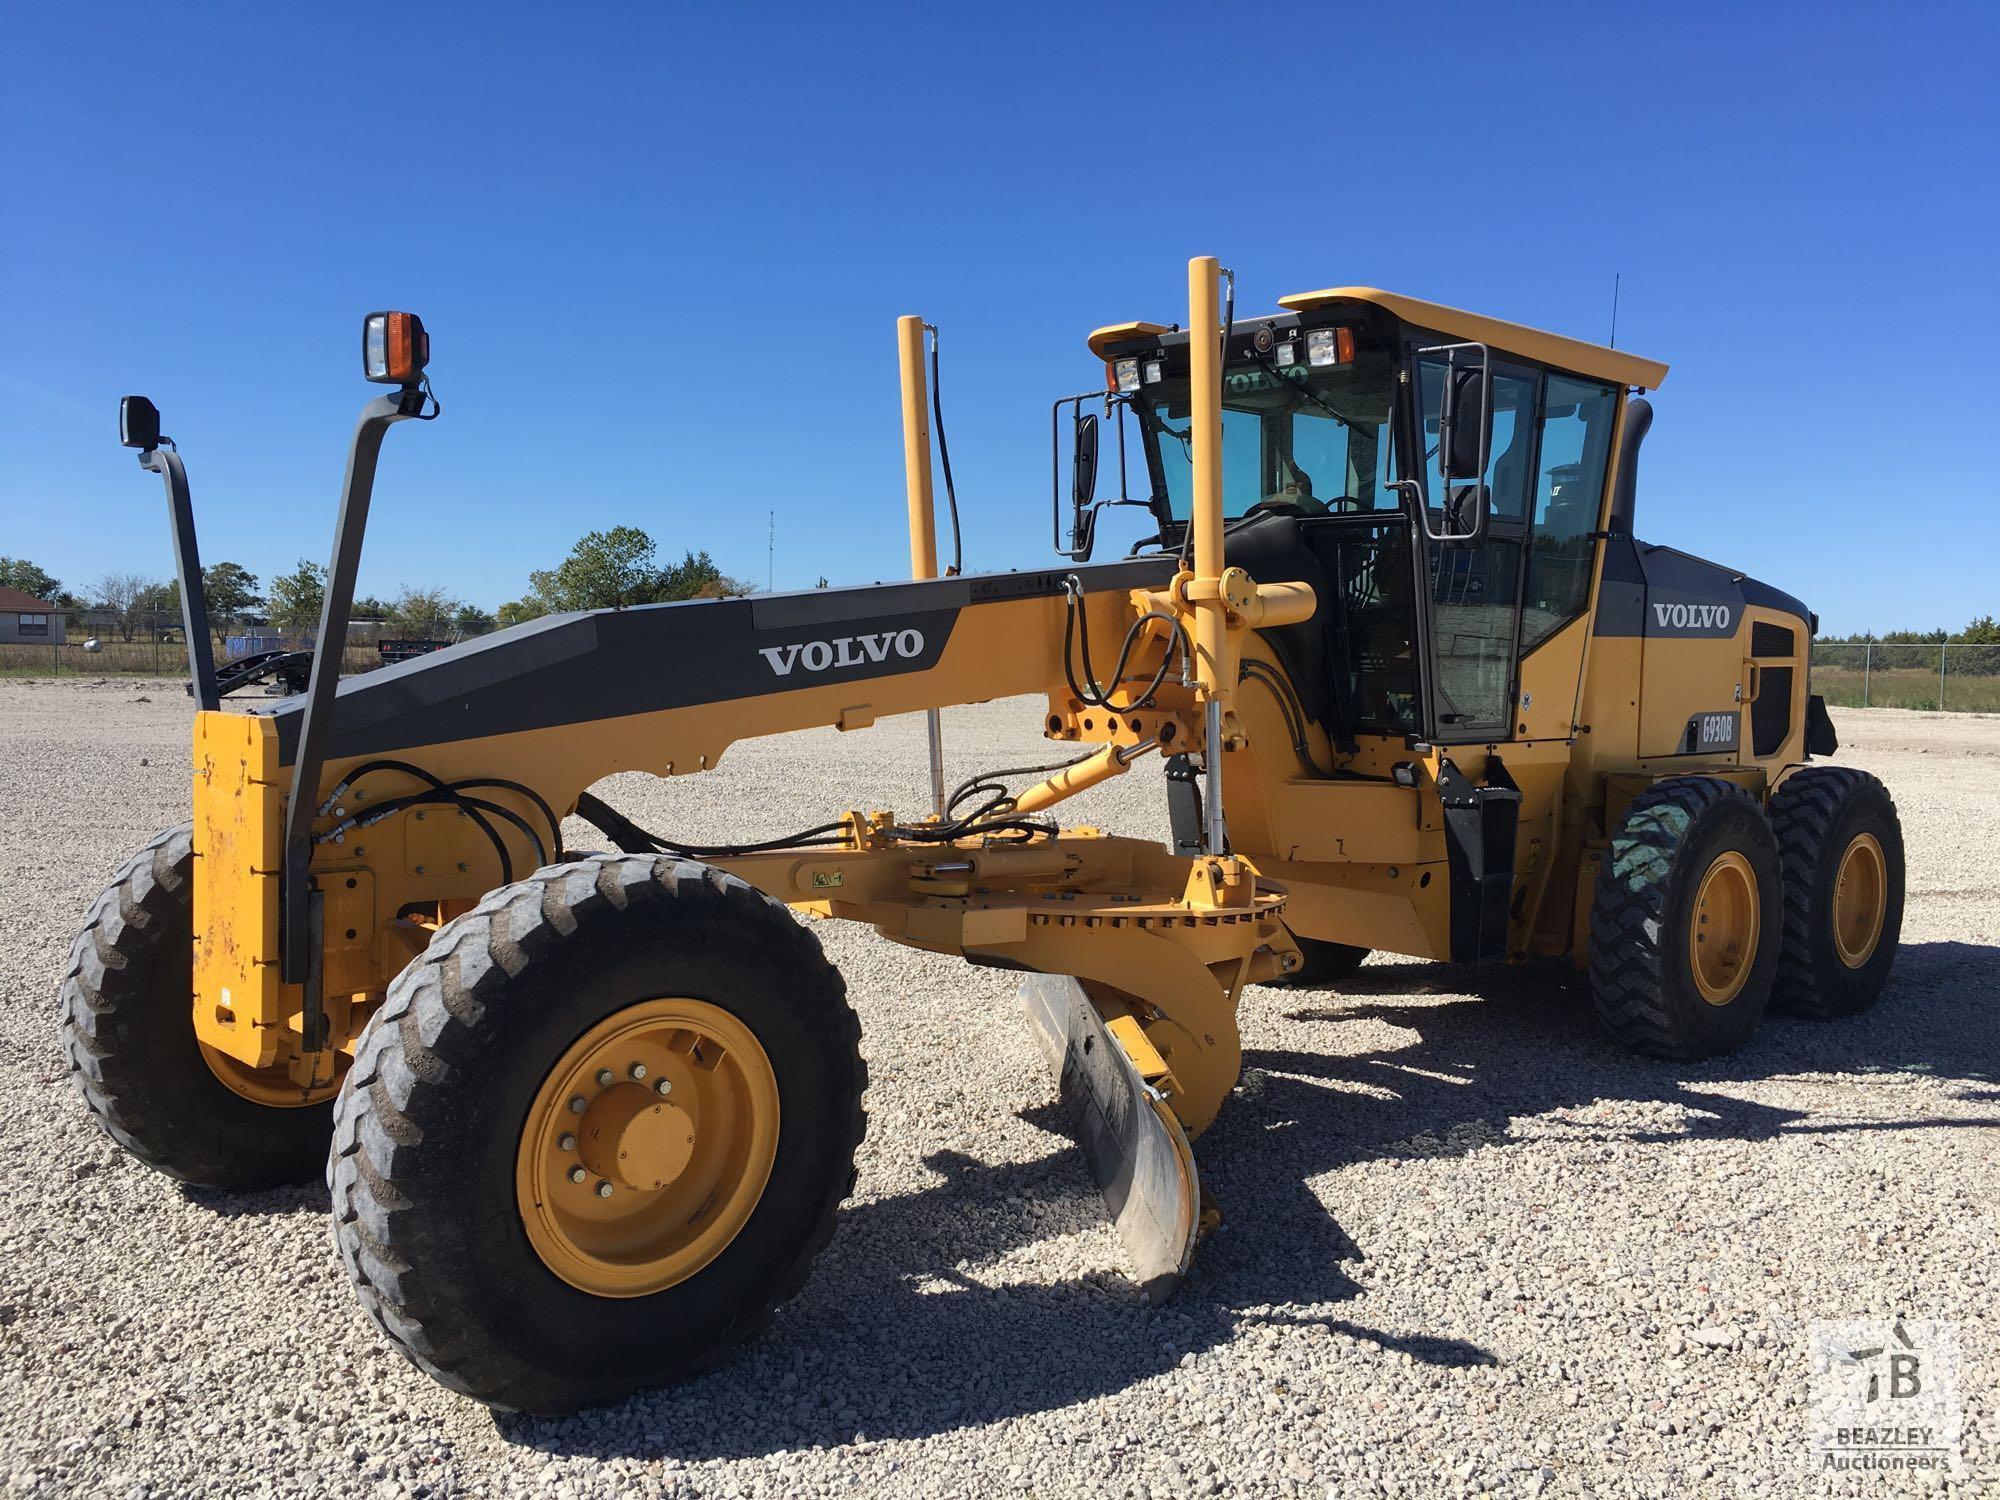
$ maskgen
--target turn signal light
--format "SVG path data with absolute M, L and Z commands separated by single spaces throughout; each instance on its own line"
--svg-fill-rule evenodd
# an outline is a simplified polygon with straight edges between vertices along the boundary
M 363 349 L 365 378 L 372 383 L 414 385 L 420 377 L 429 357 L 429 340 L 421 319 L 414 314 L 401 312 L 379 312 L 368 315 L 364 321 Z

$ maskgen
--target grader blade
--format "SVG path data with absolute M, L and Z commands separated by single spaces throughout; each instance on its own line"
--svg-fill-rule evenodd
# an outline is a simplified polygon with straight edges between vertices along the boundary
M 1148 1086 L 1109 1031 L 1078 981 L 1068 976 L 1034 975 L 1024 982 L 1019 994 L 1074 1128 L 1074 1135 L 1097 1181 L 1133 1267 L 1135 1281 L 1150 1301 L 1162 1301 L 1178 1287 L 1193 1257 L 1200 1220 L 1200 1191 L 1188 1138 L 1162 1097 Z

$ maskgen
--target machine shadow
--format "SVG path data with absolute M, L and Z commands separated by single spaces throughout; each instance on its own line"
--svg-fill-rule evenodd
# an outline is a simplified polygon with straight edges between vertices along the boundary
M 1996 1099 L 2000 1042 L 1984 998 L 2000 989 L 2000 947 L 1941 941 L 1905 946 L 1882 1002 L 1866 1016 L 1830 1023 L 1772 1017 L 1746 1049 L 1704 1064 L 1667 1063 L 1628 1055 L 1598 1031 L 1583 985 L 1566 965 L 1474 969 L 1440 964 L 1370 965 L 1334 993 L 1262 989 L 1245 999 L 1246 1035 L 1258 1036 L 1257 1011 L 1328 1026 L 1371 1017 L 1408 1029 L 1409 1040 L 1355 1055 L 1251 1047 L 1242 1088 L 1197 1147 L 1205 1182 L 1229 1216 L 1175 1299 L 1148 1308 L 1119 1276 L 1098 1272 L 994 1288 L 966 1273 L 972 1265 L 1001 1268 L 1015 1251 L 1038 1245 L 1044 1263 L 1065 1236 L 1101 1231 L 1102 1206 L 1073 1145 L 1029 1162 L 989 1165 L 947 1150 L 925 1158 L 941 1180 L 918 1191 L 851 1207 L 806 1289 L 761 1339 L 697 1382 L 635 1396 L 618 1408 L 561 1419 L 496 1416 L 507 1439 L 579 1455 L 737 1458 L 876 1439 L 920 1437 L 1065 1406 L 1128 1389 L 1231 1339 L 1248 1321 L 1314 1326 L 1447 1367 L 1494 1363 L 1491 1352 L 1458 1339 L 1374 1329 L 1335 1314 L 1357 1291 L 1345 1268 L 1364 1254 L 1308 1184 L 1355 1160 L 1456 1150 L 1453 1127 L 1485 1122 L 1470 1144 L 1503 1143 L 1507 1120 L 1607 1099 L 1680 1102 L 1690 1111 L 1682 1137 L 1723 1136 L 1754 1140 L 1794 1131 L 1918 1128 L 1931 1121 L 1841 1123 L 1706 1091 L 1704 1085 L 1806 1072 L 1908 1071 L 1961 1081 L 1960 1101 Z M 1023 1115 L 1059 1134 L 1053 1105 Z M 1478 997 L 1425 1003 L 1424 993 Z M 1950 1123 L 2000 1125 L 2000 1115 Z

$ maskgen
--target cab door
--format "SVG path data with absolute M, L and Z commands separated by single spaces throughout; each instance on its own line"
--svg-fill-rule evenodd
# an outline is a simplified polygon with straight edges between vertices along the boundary
M 1430 618 L 1430 680 L 1435 738 L 1438 743 L 1488 743 L 1513 739 L 1524 559 L 1530 527 L 1529 501 L 1536 449 L 1539 378 L 1535 371 L 1496 362 L 1493 379 L 1493 427 L 1486 481 L 1491 499 L 1489 529 L 1483 544 L 1469 547 L 1426 545 Z M 1422 406 L 1421 431 L 1434 528 L 1443 525 L 1436 505 L 1446 488 L 1438 471 L 1437 423 L 1444 378 L 1444 361 L 1426 357 L 1419 361 Z

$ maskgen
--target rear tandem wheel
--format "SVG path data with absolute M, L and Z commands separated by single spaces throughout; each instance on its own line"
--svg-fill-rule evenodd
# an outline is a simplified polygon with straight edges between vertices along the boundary
M 813 937 L 783 905 L 714 867 L 651 855 L 600 855 L 538 871 L 448 924 L 397 980 L 365 1033 L 337 1107 L 334 1151 L 328 1166 L 338 1247 L 366 1311 L 408 1358 L 445 1385 L 499 1408 L 563 1411 L 700 1372 L 758 1331 L 803 1284 L 854 1181 L 866 1072 L 844 986 Z

